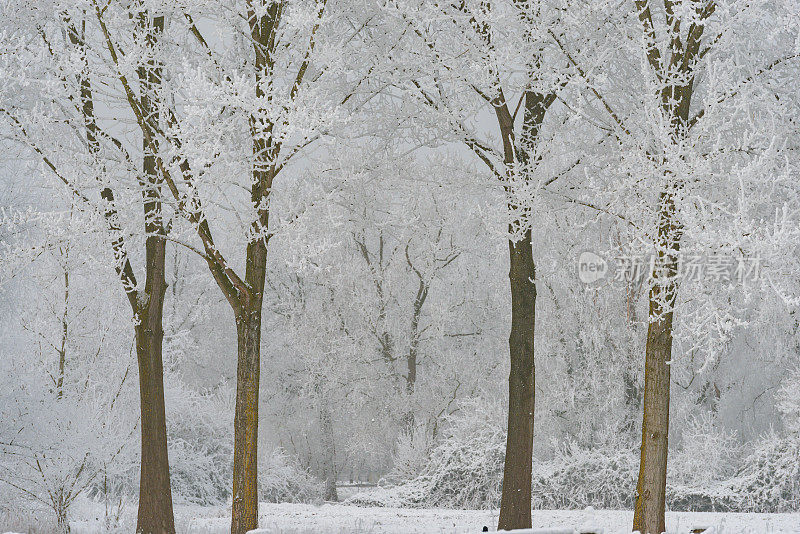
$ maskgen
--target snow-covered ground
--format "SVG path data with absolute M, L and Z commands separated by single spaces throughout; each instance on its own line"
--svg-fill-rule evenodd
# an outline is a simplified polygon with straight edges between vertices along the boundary
M 288 532 L 319 533 L 347 533 L 354 532 L 396 534 L 428 533 L 445 534 L 478 533 L 485 526 L 494 531 L 497 523 L 497 511 L 477 511 L 425 509 L 361 508 L 339 505 L 325 505 L 318 507 L 306 505 L 282 505 L 262 504 L 260 511 L 260 533 L 271 534 Z M 668 529 L 672 532 L 683 534 L 698 526 L 714 526 L 723 527 L 718 532 L 787 533 L 800 533 L 800 514 L 728 514 L 706 513 L 670 513 L 667 520 Z M 568 511 L 548 511 L 534 511 L 533 528 L 573 528 L 586 531 L 592 530 L 596 532 L 602 529 L 605 534 L 630 532 L 633 512 L 600 510 Z
M 497 511 L 429 509 L 365 508 L 336 504 L 311 505 L 301 504 L 275 504 L 261 503 L 258 534 L 455 534 L 480 533 L 485 525 L 493 532 L 497 523 Z M 670 512 L 666 515 L 669 534 L 686 534 L 699 527 L 710 527 L 706 534 L 779 534 L 800 533 L 800 514 L 751 514 Z M 533 528 L 574 529 L 578 532 L 601 532 L 605 534 L 629 533 L 632 520 L 632 511 L 590 510 L 578 511 L 534 511 Z M 230 532 L 229 507 L 179 506 L 175 506 L 176 528 L 179 534 L 220 534 Z M 103 534 L 110 531 L 102 526 L 102 510 L 84 503 L 75 510 L 71 525 L 73 534 Z M 0 525 L 0 532 L 11 530 L 44 534 L 50 530 L 45 526 L 30 525 L 32 529 L 19 525 Z M 119 531 L 132 532 L 135 510 L 125 509 Z

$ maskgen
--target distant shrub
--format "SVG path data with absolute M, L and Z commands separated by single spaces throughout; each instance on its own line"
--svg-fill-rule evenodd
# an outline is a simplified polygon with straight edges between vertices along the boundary
M 322 502 L 323 490 L 322 482 L 312 476 L 298 465 L 295 459 L 279 447 L 259 455 L 258 477 L 259 491 L 259 501 L 278 503 L 282 502 L 301 503 Z
M 418 475 L 395 486 L 357 494 L 348 499 L 347 503 L 368 506 L 421 507 L 441 507 L 467 509 L 481 509 L 497 507 L 499 503 L 505 448 L 506 434 L 500 422 L 505 420 L 500 405 L 480 399 L 463 402 L 461 410 L 447 419 L 445 434 L 431 450 L 428 458 Z M 403 455 L 407 459 L 412 455 Z
M 397 440 L 392 465 L 392 470 L 386 475 L 385 480 L 394 483 L 402 484 L 411 480 L 422 474 L 426 467 L 434 445 L 431 434 L 424 425 L 418 424 L 411 429 L 400 433 Z
M 681 446 L 671 451 L 668 466 L 667 505 L 670 510 L 693 511 L 791 512 L 800 510 L 800 439 L 794 434 L 780 436 L 774 433 L 765 434 L 746 455 L 735 436 L 716 426 L 711 417 L 699 417 L 689 421 L 682 435 Z M 347 503 L 364 506 L 407 507 L 441 507 L 471 509 L 498 508 L 501 493 L 506 434 L 499 421 L 505 420 L 500 406 L 482 400 L 467 402 L 456 415 L 448 419 L 445 434 L 431 446 L 406 435 L 399 444 L 395 469 L 392 473 L 391 484 L 354 495 Z M 570 442 L 559 449 L 554 458 L 546 461 L 534 460 L 532 481 L 533 505 L 535 509 L 581 509 L 588 506 L 607 509 L 631 509 L 634 504 L 639 464 L 639 446 L 610 443 L 589 447 Z
M 681 446 L 671 452 L 668 465 L 670 482 L 688 486 L 706 486 L 714 482 L 726 480 L 735 475 L 741 456 L 741 447 L 734 433 L 726 431 L 718 426 L 713 417 L 706 415 L 689 418 L 682 433 Z
M 168 427 L 168 445 L 172 487 L 176 502 L 204 505 L 220 504 L 230 499 L 232 489 L 233 437 L 232 429 L 233 415 L 232 398 L 224 387 L 216 392 L 198 393 L 190 389 L 175 376 L 167 387 Z M 260 500 L 270 502 L 316 502 L 321 500 L 322 488 L 320 482 L 299 466 L 294 458 L 280 448 L 274 448 L 262 442 L 259 446 L 258 479 Z
M 231 491 L 233 446 L 231 408 L 229 400 L 222 391 L 201 393 L 192 390 L 177 376 L 172 376 L 166 384 L 166 397 L 170 475 L 175 502 L 203 505 L 219 504 L 226 501 L 230 496 Z
M 668 467 L 667 503 L 671 509 L 690 511 L 723 511 L 737 509 L 738 496 L 731 486 L 730 481 L 735 475 L 741 461 L 741 447 L 734 434 L 719 427 L 714 418 L 709 415 L 701 415 L 689 419 L 682 433 L 681 447 L 671 452 Z
M 776 397 L 776 407 L 781 414 L 782 420 L 787 431 L 800 439 L 800 367 L 796 367 L 792 372 L 788 373 L 782 382 Z
M 467 404 L 454 416 L 449 419 L 446 435 L 432 451 L 429 461 L 422 475 L 414 481 L 424 494 L 423 504 L 427 506 L 437 506 L 453 508 L 482 509 L 499 506 L 506 441 L 506 433 L 500 421 L 504 421 L 504 415 L 498 404 L 477 400 Z
M 770 431 L 759 439 L 752 451 L 744 459 L 737 475 L 729 484 L 731 489 L 737 496 L 737 504 L 740 511 L 757 512 L 795 512 L 800 510 L 800 440 L 795 436 L 782 437 Z
M 538 509 L 576 509 L 591 506 L 598 508 L 615 509 L 631 508 L 634 500 L 636 480 L 638 473 L 638 456 L 634 449 L 607 445 L 589 449 L 580 447 L 576 444 L 568 443 L 551 461 L 535 463 L 532 483 L 534 507 Z
M 182 438 L 177 437 L 169 440 L 168 449 L 170 465 L 170 479 L 173 492 L 176 502 L 196 504 L 204 506 L 218 504 L 225 501 L 230 494 L 230 489 L 232 471 L 229 464 L 231 459 L 230 454 L 225 450 L 220 451 L 210 447 L 208 442 L 189 442 Z

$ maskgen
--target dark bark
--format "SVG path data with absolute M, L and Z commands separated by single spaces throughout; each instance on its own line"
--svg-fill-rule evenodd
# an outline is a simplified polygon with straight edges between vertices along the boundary
M 180 194 L 170 171 L 173 166 L 156 157 L 157 169 L 182 213 L 193 225 L 203 245 L 205 259 L 215 281 L 231 306 L 237 323 L 238 356 L 234 438 L 235 444 L 233 474 L 232 534 L 242 534 L 257 527 L 257 465 L 258 397 L 260 358 L 261 313 L 265 278 L 268 235 L 269 196 L 273 181 L 280 169 L 276 164 L 281 148 L 281 140 L 274 137 L 270 109 L 261 109 L 249 117 L 253 156 L 251 188 L 251 203 L 257 215 L 252 224 L 246 252 L 246 270 L 244 281 L 231 267 L 215 244 L 210 227 L 199 198 L 193 195 L 188 199 Z M 275 50 L 278 45 L 278 27 L 284 7 L 283 3 L 263 0 L 248 1 L 247 15 L 254 53 L 255 95 L 259 101 L 265 101 L 266 89 L 272 82 Z M 133 97 L 134 91 L 125 76 L 119 73 L 117 77 L 124 88 L 129 105 L 143 134 L 147 146 L 156 153 L 159 140 L 168 142 L 177 154 L 172 161 L 180 169 L 181 179 L 192 187 L 195 179 L 189 160 L 181 153 L 183 142 L 172 130 L 165 131 L 158 123 L 157 109 L 147 110 Z M 113 244 L 121 278 L 134 281 L 126 286 L 129 299 L 135 308 L 138 296 L 130 264 L 125 255 L 121 233 L 117 231 L 120 236 Z M 103 18 L 103 10 L 95 5 L 95 13 L 112 60 L 119 68 L 120 56 Z M 299 90 L 310 59 L 306 56 L 301 65 L 289 96 L 293 99 Z M 208 52 L 207 42 L 187 14 L 191 32 Z M 168 125 L 177 125 L 175 110 L 164 108 L 164 100 L 158 100 L 167 113 L 164 119 Z M 103 197 L 110 207 L 107 216 L 113 223 L 113 192 L 104 190 Z M 155 31 L 146 35 L 155 39 Z M 153 84 L 160 78 L 156 74 Z
M 678 258 L 682 228 L 676 221 L 674 184 L 660 196 L 659 220 L 657 242 L 658 250 L 649 297 L 649 321 L 645 353 L 644 405 L 642 424 L 642 441 L 635 507 L 633 529 L 645 534 L 660 534 L 665 531 L 665 498 L 669 421 L 670 369 L 673 332 L 673 309 L 678 289 Z
M 260 346 L 263 294 L 266 272 L 267 243 L 265 237 L 249 242 L 247 248 L 245 281 L 249 289 L 236 312 L 238 354 L 237 359 L 237 386 L 234 425 L 233 492 L 231 534 L 243 534 L 258 527 L 258 477 L 257 473 L 258 411 L 260 375 Z M 267 217 L 266 213 L 254 225 L 262 224 L 266 229 Z
M 266 278 L 267 236 L 269 213 L 267 205 L 272 183 L 276 174 L 275 159 L 280 149 L 272 136 L 273 125 L 262 117 L 251 117 L 250 122 L 252 132 L 254 164 L 252 172 L 251 201 L 258 214 L 251 227 L 253 238 L 247 245 L 246 258 L 245 287 L 230 290 L 231 282 L 219 283 L 228 280 L 227 275 L 215 277 L 232 306 L 236 317 L 238 353 L 234 437 L 233 494 L 231 528 L 231 534 L 243 534 L 258 527 L 258 484 L 257 467 L 258 407 L 260 372 L 260 345 L 263 293 Z M 263 84 L 268 83 L 273 65 L 276 32 L 283 6 L 279 1 L 270 4 L 263 16 L 251 11 L 249 23 L 254 48 L 256 81 L 255 94 L 259 99 L 265 96 Z
M 509 277 L 511 293 L 512 321 L 509 343 L 511 367 L 509 377 L 509 407 L 506 452 L 498 529 L 516 529 L 531 528 L 532 523 L 531 512 L 532 499 L 531 490 L 535 381 L 534 350 L 536 289 L 535 280 L 535 266 L 532 247 L 532 230 L 528 227 L 519 241 L 509 240 Z M 525 95 L 525 112 L 519 146 L 515 146 L 513 118 L 510 114 L 502 92 L 495 109 L 504 145 L 504 157 L 508 173 L 530 171 L 526 168 L 532 163 L 530 157 L 547 109 L 554 99 L 550 96 L 528 91 Z M 517 221 L 508 228 L 513 233 L 516 226 L 524 225 L 525 221 Z M 513 211 L 516 207 L 510 192 L 509 197 L 509 208 Z
M 415 267 L 411 260 L 409 253 L 410 242 L 406 244 L 405 253 L 406 260 L 409 267 L 418 279 L 418 285 L 413 304 L 409 336 L 409 347 L 406 359 L 407 364 L 406 385 L 406 392 L 410 397 L 414 392 L 417 376 L 417 365 L 420 336 L 420 322 L 423 308 L 428 296 L 430 285 L 428 279 L 424 276 L 420 270 Z M 409 409 L 408 419 L 410 431 L 413 426 L 413 410 Z M 451 259 L 447 259 L 443 267 L 450 263 L 458 255 L 454 255 Z
M 57 351 L 59 356 L 58 367 L 58 377 L 56 385 L 57 397 L 60 400 L 63 396 L 63 389 L 65 373 L 67 344 L 69 336 L 69 330 L 68 315 L 70 287 L 68 257 L 68 248 L 66 252 L 62 252 L 63 266 L 64 292 L 64 307 L 61 319 L 62 335 L 60 349 Z
M 676 198 L 682 188 L 679 179 L 666 171 L 665 187 L 659 196 L 656 244 L 657 256 L 649 298 L 649 321 L 645 352 L 644 406 L 642 424 L 642 441 L 633 526 L 633 530 L 646 534 L 659 534 L 665 531 L 665 497 L 668 445 L 670 388 L 670 369 L 673 334 L 673 311 L 678 289 L 678 257 L 683 229 L 676 210 Z M 646 0 L 636 0 L 647 43 L 651 43 L 648 52 L 648 63 L 663 84 L 660 95 L 662 113 L 671 125 L 670 140 L 676 144 L 682 142 L 691 126 L 689 116 L 694 87 L 695 71 L 706 21 L 715 11 L 715 2 L 704 3 L 694 14 L 700 22 L 692 21 L 685 39 L 680 37 L 680 16 L 668 10 L 668 18 L 671 44 L 668 57 L 662 62 L 659 49 L 655 45 L 656 32 Z
M 140 485 L 136 532 L 147 534 L 170 534 L 175 533 L 167 449 L 162 353 L 163 331 L 162 322 L 165 291 L 165 231 L 161 213 L 160 186 L 162 178 L 159 174 L 155 153 L 158 146 L 143 139 L 143 176 L 140 180 L 145 224 L 145 285 L 143 294 L 139 289 L 118 219 L 113 188 L 106 186 L 99 192 L 105 204 L 104 215 L 112 235 L 111 246 L 115 261 L 115 268 L 129 301 L 136 324 L 134 330 L 139 374 L 141 422 L 141 462 Z M 147 122 L 143 126 L 151 136 L 158 128 L 157 90 L 160 84 L 161 69 L 153 59 L 137 70 L 141 88 L 140 105 Z M 80 110 L 83 116 L 88 148 L 94 156 L 99 154 L 99 128 L 95 119 L 91 83 L 88 77 L 81 76 L 79 80 L 80 90 Z M 145 11 L 138 16 L 138 30 L 144 33 L 149 46 L 153 46 L 164 27 L 164 17 L 151 17 Z M 84 30 L 65 17 L 69 41 L 80 51 L 86 61 Z
M 428 295 L 429 287 L 424 278 L 418 274 L 419 281 L 417 294 L 416 294 L 413 306 L 409 338 L 409 347 L 407 355 L 406 391 L 408 395 L 413 394 L 417 377 L 417 365 L 420 333 L 419 328 L 422 310 Z
M 678 286 L 673 278 L 677 270 L 668 269 L 673 279 L 664 286 L 653 285 L 650 296 L 651 315 L 658 314 L 661 320 L 650 322 L 647 335 L 645 361 L 644 405 L 642 427 L 642 441 L 633 528 L 644 534 L 660 534 L 665 531 L 665 497 L 669 423 L 670 369 L 672 342 L 673 313 L 671 309 L 662 313 L 659 302 L 663 298 L 672 303 Z
M 418 340 L 412 338 L 410 347 L 407 356 L 406 392 L 409 396 L 413 394 L 415 387 L 417 372 L 417 364 L 418 350 L 417 346 Z M 410 416 L 413 423 L 413 411 Z
M 415 390 L 417 375 L 418 354 L 420 337 L 420 323 L 423 307 L 427 298 L 429 289 L 429 285 L 419 271 L 413 269 L 418 278 L 418 289 L 413 305 L 409 339 L 409 346 L 406 358 L 407 369 L 406 378 L 406 394 L 409 400 L 409 404 L 404 423 L 406 428 L 409 433 L 413 433 L 415 418 L 414 410 L 411 404 L 411 398 Z M 406 250 L 406 255 L 408 258 L 408 250 Z
M 163 240 L 153 238 L 153 253 L 148 255 L 148 262 L 153 261 L 155 270 L 148 269 L 147 285 L 151 285 L 148 304 L 139 314 L 140 324 L 136 326 L 136 345 L 138 362 L 141 404 L 141 469 L 138 514 L 136 532 L 147 534 L 175 533 L 168 456 L 163 378 L 162 355 L 163 332 L 161 319 L 166 285 L 163 281 L 163 269 L 158 269 L 159 262 L 163 262 Z
M 531 232 L 527 231 L 524 238 L 516 242 L 509 242 L 510 267 L 509 274 L 512 302 L 512 323 L 509 343 L 511 366 L 509 377 L 509 399 L 508 430 L 499 522 L 498 529 L 531 528 L 531 481 L 532 471 L 535 373 L 534 364 L 534 337 L 536 289 L 534 280 L 535 270 L 532 253 Z
M 64 502 L 63 495 L 57 495 L 55 502 L 53 502 L 53 507 L 55 511 L 57 526 L 57 530 L 58 534 L 68 534 L 71 532 L 71 528 L 69 524 L 69 513 L 68 515 L 69 503 Z
M 633 528 L 645 534 L 659 534 L 665 531 L 665 501 L 667 450 L 667 439 L 669 412 L 669 391 L 670 371 L 668 363 L 671 353 L 671 312 L 669 320 L 651 324 L 648 330 L 645 369 L 645 388 L 642 443 Z
M 156 157 L 157 169 L 183 214 L 193 225 L 203 245 L 205 259 L 214 279 L 229 303 L 236 319 L 238 348 L 237 383 L 234 430 L 233 498 L 231 528 L 232 534 L 242 534 L 257 527 L 257 453 L 261 318 L 268 238 L 269 196 L 273 180 L 280 169 L 276 165 L 282 142 L 273 136 L 274 125 L 269 118 L 269 109 L 260 109 L 249 118 L 253 157 L 251 188 L 251 204 L 258 215 L 252 223 L 246 254 L 246 270 L 244 280 L 231 267 L 216 245 L 200 199 L 192 195 L 188 202 L 180 194 L 170 171 L 173 166 Z M 283 2 L 248 1 L 248 21 L 254 52 L 255 95 L 261 102 L 266 95 L 266 87 L 272 83 L 273 55 L 277 45 L 277 29 L 283 10 Z M 177 153 L 172 162 L 180 169 L 181 179 L 192 187 L 195 178 L 189 161 L 181 152 L 183 144 L 180 138 L 158 125 L 157 108 L 149 111 L 133 97 L 134 91 L 124 75 L 119 74 L 118 79 L 124 88 L 129 105 L 143 134 L 147 146 L 156 153 L 159 140 L 166 140 Z M 119 67 L 119 54 L 103 18 L 103 10 L 95 5 L 95 12 L 113 62 Z M 136 285 L 128 261 L 126 257 L 118 266 L 121 278 L 133 280 L 126 291 L 133 307 L 137 299 Z M 307 57 L 302 64 L 291 92 L 294 98 L 309 62 Z M 187 14 L 192 34 L 208 52 L 208 44 Z M 168 109 L 164 120 L 170 125 L 176 125 L 177 121 L 174 110 Z M 117 258 L 124 258 L 116 251 L 125 247 L 121 237 L 114 242 Z M 113 192 L 109 191 L 104 197 L 113 205 Z M 109 211 L 108 218 L 113 219 L 114 211 Z M 153 76 L 156 83 L 160 76 Z
M 145 231 L 147 236 L 145 244 L 145 285 L 143 297 L 134 311 L 138 320 L 135 333 L 139 375 L 141 406 L 141 468 L 139 502 L 136 532 L 146 534 L 170 534 L 175 532 L 168 457 L 163 375 L 162 345 L 163 341 L 163 309 L 166 290 L 165 272 L 166 244 L 162 213 L 160 189 L 162 178 L 158 171 L 155 151 L 157 147 L 143 140 L 144 156 L 143 164 L 144 176 L 142 193 Z M 160 87 L 161 68 L 152 60 L 138 70 L 141 89 L 141 108 L 154 135 L 158 127 L 157 91 Z M 164 17 L 151 17 L 143 12 L 140 16 L 140 29 L 145 32 L 148 45 L 153 47 L 164 26 Z
M 263 291 L 265 282 L 267 247 L 265 239 L 256 239 L 247 245 L 245 281 L 249 289 L 236 316 L 238 356 L 237 371 L 237 386 L 234 425 L 233 493 L 231 534 L 243 534 L 258 527 L 258 484 L 257 459 L 260 368 L 260 347 Z M 265 214 L 262 221 L 265 229 L 267 222 Z
M 231 532 L 243 534 L 258 527 L 258 486 L 257 463 L 258 425 L 258 400 L 260 373 L 261 304 L 248 309 L 236 317 L 238 350 L 237 383 L 234 428 L 234 454 L 232 515 Z

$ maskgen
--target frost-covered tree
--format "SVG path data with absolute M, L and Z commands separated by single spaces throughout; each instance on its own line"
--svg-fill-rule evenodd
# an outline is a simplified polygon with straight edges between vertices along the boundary
M 313 417 L 317 427 L 304 430 L 285 420 L 278 424 L 292 434 L 284 438 L 325 479 L 333 470 L 323 466 L 335 455 L 338 473 L 345 473 L 365 462 L 377 470 L 387 470 L 398 434 L 414 428 L 429 438 L 439 433 L 443 417 L 453 409 L 462 395 L 469 395 L 498 364 L 484 347 L 486 332 L 493 330 L 492 287 L 462 285 L 483 258 L 468 258 L 473 234 L 483 232 L 481 220 L 467 222 L 470 232 L 461 233 L 465 222 L 458 216 L 468 204 L 453 191 L 442 189 L 440 180 L 461 180 L 461 175 L 439 165 L 415 161 L 412 157 L 389 158 L 383 163 L 364 166 L 360 151 L 330 168 L 321 184 L 316 170 L 309 171 L 309 179 L 321 186 L 309 201 L 310 205 L 289 231 L 274 238 L 276 264 L 269 275 L 269 308 L 281 318 L 269 324 L 283 344 L 270 350 L 283 357 L 268 364 L 272 373 L 281 373 L 279 397 L 285 405 L 272 408 L 282 415 L 299 409 Z M 324 407 L 334 420 L 333 439 L 320 435 L 319 446 L 310 448 L 295 438 L 298 433 L 322 433 L 327 426 Z M 336 455 L 323 454 L 323 445 L 335 442 Z M 432 175 L 438 175 L 436 182 L 425 182 Z
M 4 44 L 8 75 L 3 86 L 2 113 L 16 140 L 40 158 L 46 171 L 45 183 L 58 180 L 68 189 L 76 208 L 94 215 L 105 226 L 111 262 L 128 300 L 133 317 L 141 399 L 141 473 L 138 530 L 148 532 L 174 532 L 167 451 L 162 362 L 163 306 L 166 287 L 164 257 L 169 223 L 165 221 L 160 192 L 162 177 L 157 168 L 156 148 L 149 138 L 159 120 L 159 112 L 154 106 L 154 91 L 160 82 L 161 68 L 151 53 L 157 34 L 163 31 L 164 17 L 152 17 L 144 4 L 131 5 L 131 38 L 141 46 L 129 59 L 134 89 L 126 82 L 127 97 L 145 117 L 141 148 L 123 141 L 116 122 L 98 119 L 96 110 L 112 104 L 114 99 L 106 94 L 96 99 L 97 86 L 115 78 L 106 68 L 100 39 L 103 20 L 96 26 L 93 13 L 100 13 L 100 5 L 81 2 L 58 2 L 12 3 L 4 6 L 8 20 L 15 20 L 11 38 Z M 144 278 L 137 278 L 135 265 L 138 258 L 131 255 L 131 227 L 137 228 L 136 235 L 144 236 L 143 249 Z M 120 199 L 134 199 L 140 211 L 120 213 Z M 27 68 L 30 61 L 36 62 L 36 69 Z
M 270 195 L 274 181 L 300 150 L 320 137 L 336 122 L 341 106 L 357 107 L 362 99 L 358 67 L 343 75 L 344 48 L 359 44 L 369 13 L 348 2 L 286 2 L 244 1 L 225 6 L 202 3 L 106 3 L 91 1 L 49 8 L 50 16 L 68 11 L 77 29 L 66 34 L 79 40 L 73 44 L 87 60 L 71 67 L 84 82 L 77 82 L 85 102 L 92 78 L 100 78 L 110 88 L 102 103 L 115 111 L 111 124 L 104 129 L 86 112 L 88 144 L 108 144 L 108 150 L 123 160 L 130 147 L 108 132 L 120 124 L 133 124 L 143 142 L 145 226 L 148 240 L 146 265 L 162 264 L 167 226 L 175 231 L 170 237 L 197 252 L 203 258 L 234 313 L 237 326 L 238 360 L 234 450 L 232 532 L 243 532 L 257 527 L 257 438 L 261 316 L 269 229 Z M 148 279 L 144 294 L 136 294 L 132 268 L 126 263 L 121 236 L 114 240 L 120 271 L 144 333 L 160 333 L 160 297 L 164 292 L 163 275 Z M 161 484 L 161 490 L 144 492 L 165 506 L 168 484 L 163 474 L 143 477 L 143 483 Z M 29 7 L 30 34 L 36 34 L 43 5 Z M 163 444 L 162 431 L 155 428 L 143 434 L 143 442 L 153 439 Z M 44 40 L 37 53 L 62 52 Z M 162 203 L 169 205 L 174 216 L 166 220 L 161 216 Z M 29 131 L 22 117 L 17 125 L 21 136 Z M 159 307 L 158 313 L 146 311 L 143 303 Z M 160 381 L 160 370 L 154 366 L 152 374 Z M 244 270 L 234 268 L 236 261 L 243 261 Z M 53 99 L 54 105 L 64 105 L 65 99 Z M 157 404 L 163 395 L 152 394 Z M 227 204 L 216 210 L 220 200 Z M 139 374 L 149 379 L 150 371 Z M 235 213 L 233 222 L 226 213 Z
M 3 299 L 0 315 L 4 327 L 0 333 L 3 352 L 0 385 L 2 392 L 2 414 L 0 426 L 0 483 L 4 497 L 19 497 L 22 505 L 41 504 L 53 511 L 59 531 L 68 533 L 72 504 L 87 490 L 103 493 L 103 480 L 118 479 L 133 467 L 136 426 L 135 411 L 127 408 L 135 398 L 135 367 L 128 357 L 133 349 L 126 334 L 124 311 L 115 295 L 111 268 L 102 275 L 94 271 L 91 259 L 100 252 L 96 245 L 82 236 L 80 230 L 87 223 L 79 214 L 62 212 L 63 217 L 54 217 L 42 228 L 16 226 L 12 233 L 25 240 L 18 243 L 20 252 L 35 250 L 35 262 L 24 256 L 13 278 L 2 278 L 1 295 L 12 289 L 20 299 Z M 103 305 L 93 302 L 101 294 Z M 5 255 L 4 262 L 17 263 Z
M 566 60 L 584 84 L 593 106 L 579 110 L 618 141 L 617 162 L 606 175 L 610 193 L 601 207 L 628 220 L 635 249 L 652 252 L 655 259 L 648 277 L 649 320 L 645 351 L 644 411 L 641 456 L 634 529 L 646 533 L 663 531 L 670 390 L 674 340 L 686 332 L 712 355 L 740 318 L 754 285 L 786 292 L 785 276 L 796 268 L 796 261 L 781 254 L 796 249 L 796 240 L 786 230 L 796 213 L 797 188 L 789 177 L 795 164 L 789 156 L 796 143 L 796 96 L 788 82 L 797 72 L 797 24 L 792 3 L 698 1 L 634 1 L 625 12 L 609 5 L 587 6 L 586 16 L 600 13 L 605 23 L 598 24 L 609 50 L 603 62 L 583 60 L 569 43 L 553 35 Z M 687 282 L 688 255 L 705 255 L 710 270 L 721 257 L 743 265 L 769 257 L 775 283 L 753 284 L 744 271 L 731 271 L 732 281 L 725 290 L 701 277 L 699 283 Z
M 403 33 L 407 46 L 397 57 L 398 82 L 416 115 L 422 143 L 459 143 L 484 163 L 502 191 L 500 205 L 506 211 L 511 307 L 508 439 L 499 528 L 529 528 L 531 524 L 531 476 L 533 449 L 534 393 L 534 335 L 537 292 L 533 243 L 536 230 L 530 225 L 531 199 L 537 198 L 540 190 L 555 181 L 576 162 L 547 153 L 552 139 L 546 119 L 571 73 L 557 55 L 549 34 L 563 34 L 569 19 L 559 9 L 544 2 L 516 0 L 499 2 L 477 1 L 455 2 L 398 2 L 392 11 L 396 32 Z M 488 123 L 494 133 L 486 136 Z

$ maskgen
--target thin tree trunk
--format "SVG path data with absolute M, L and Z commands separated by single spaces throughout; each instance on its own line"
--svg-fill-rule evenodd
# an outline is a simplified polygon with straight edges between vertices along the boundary
M 409 401 L 409 405 L 405 417 L 405 426 L 410 435 L 413 435 L 415 416 L 413 407 L 411 404 L 411 398 L 414 392 L 417 378 L 417 371 L 419 340 L 420 336 L 419 327 L 422 310 L 428 295 L 429 287 L 420 273 L 413 266 L 409 260 L 409 264 L 415 272 L 419 280 L 418 288 L 413 307 L 409 338 L 409 348 L 406 357 L 407 368 L 406 381 L 406 394 Z M 406 253 L 408 258 L 408 249 Z
M 417 340 L 412 338 L 411 345 L 408 352 L 407 357 L 406 394 L 411 396 L 414 392 L 417 375 Z M 413 424 L 413 409 L 411 412 L 410 418 Z
M 524 238 L 515 243 L 509 240 L 510 268 L 509 274 L 512 302 L 512 325 L 509 340 L 510 357 L 508 430 L 499 522 L 498 529 L 531 528 L 531 482 L 532 470 L 535 372 L 534 367 L 534 334 L 536 289 L 534 280 L 535 270 L 532 253 L 531 233 L 528 229 Z
M 63 267 L 64 291 L 64 307 L 61 321 L 62 333 L 60 349 L 58 351 L 59 358 L 58 365 L 57 394 L 57 398 L 60 399 L 63 397 L 63 389 L 65 373 L 67 344 L 69 335 L 68 312 L 70 284 L 69 278 L 68 255 L 68 248 L 67 252 L 63 253 L 63 258 L 64 262 Z
M 320 408 L 319 412 L 323 459 L 323 476 L 325 483 L 325 491 L 324 500 L 328 501 L 339 502 L 336 484 L 337 480 L 337 472 L 335 464 L 335 446 L 334 431 L 331 413 L 328 408 L 326 399 L 320 399 Z
M 410 347 L 407 356 L 406 392 L 406 395 L 408 404 L 403 423 L 410 436 L 413 436 L 415 421 L 415 415 L 413 403 L 413 396 L 415 389 L 417 374 L 417 341 L 412 338 Z
M 417 376 L 417 365 L 419 342 L 419 325 L 422 309 L 428 293 L 428 288 L 424 281 L 420 279 L 417 295 L 414 302 L 409 338 L 409 348 L 407 354 L 406 392 L 409 396 L 413 394 L 415 387 Z M 413 421 L 413 411 L 412 416 Z
M 71 530 L 69 523 L 69 515 L 68 511 L 69 505 L 63 502 L 63 495 L 59 495 L 54 507 L 57 521 L 57 532 L 60 534 L 69 534 Z

